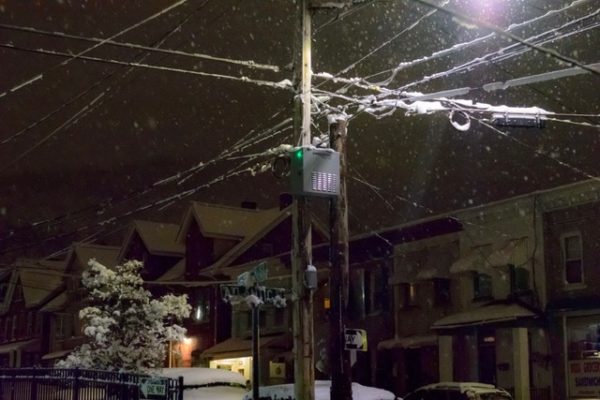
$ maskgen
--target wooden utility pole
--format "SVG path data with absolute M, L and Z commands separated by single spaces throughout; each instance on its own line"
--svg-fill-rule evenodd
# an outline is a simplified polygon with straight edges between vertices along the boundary
M 330 120 L 329 135 L 330 147 L 340 153 L 340 192 L 339 196 L 330 200 L 330 259 L 331 263 L 330 280 L 330 295 L 331 301 L 329 343 L 329 355 L 332 385 L 330 395 L 331 399 L 342 400 L 352 400 L 351 375 L 351 366 L 348 354 L 345 350 L 345 312 L 348 296 L 349 253 L 348 213 L 346 191 L 346 180 L 347 168 L 345 150 L 346 150 L 347 120 L 343 115 Z
M 311 223 L 308 197 L 296 196 L 293 208 L 293 243 L 292 270 L 293 310 L 294 371 L 295 385 L 295 399 L 314 400 L 315 395 L 314 380 L 314 350 L 313 305 L 312 292 L 304 284 L 306 267 L 312 263 L 312 250 Z M 309 0 L 301 0 L 296 3 L 299 4 L 298 15 L 299 29 L 296 30 L 296 50 L 294 68 L 296 88 L 294 124 L 295 131 L 300 138 L 302 146 L 311 145 L 311 12 L 309 8 Z

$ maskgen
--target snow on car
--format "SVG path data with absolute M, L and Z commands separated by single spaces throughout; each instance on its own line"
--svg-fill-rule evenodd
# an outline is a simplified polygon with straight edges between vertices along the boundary
M 167 368 L 155 371 L 157 376 L 173 378 L 183 377 L 184 396 L 184 400 L 241 400 L 246 390 L 246 381 L 243 375 L 236 372 L 221 369 L 207 368 Z
M 353 382 L 352 385 L 353 400 L 396 400 L 395 395 L 389 391 L 377 388 L 364 386 Z M 280 385 L 264 386 L 259 388 L 259 394 L 261 399 L 265 398 L 273 400 L 295 400 L 294 391 L 294 384 L 284 384 Z M 317 380 L 315 383 L 315 400 L 330 400 L 330 391 L 331 381 L 325 381 Z M 250 391 L 244 395 L 243 400 L 252 400 L 252 392 Z

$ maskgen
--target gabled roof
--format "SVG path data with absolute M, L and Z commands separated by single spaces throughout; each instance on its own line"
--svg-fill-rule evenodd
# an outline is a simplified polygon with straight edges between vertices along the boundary
M 79 262 L 79 264 L 83 269 L 87 268 L 88 263 L 91 258 L 106 266 L 111 267 L 117 264 L 120 251 L 120 247 L 107 246 L 92 244 L 75 243 L 73 246 L 72 255 L 68 258 Z
M 240 240 L 255 233 L 260 230 L 282 211 L 277 208 L 263 210 L 251 209 L 211 204 L 196 202 L 192 202 L 183 219 L 177 238 L 177 243 L 184 243 L 187 232 L 192 221 L 195 220 L 204 236 L 208 237 Z
M 220 268 L 229 266 L 245 252 L 271 231 L 288 218 L 291 218 L 292 212 L 292 206 L 290 205 L 276 214 L 262 227 L 251 235 L 245 238 L 219 259 L 212 265 L 209 268 L 214 271 Z M 311 221 L 313 230 L 320 232 L 326 239 L 329 235 L 326 229 L 317 217 L 313 215 Z
M 17 269 L 26 307 L 33 307 L 41 304 L 54 293 L 62 287 L 66 265 L 66 261 L 60 261 L 21 259 L 17 261 Z
M 184 246 L 176 241 L 179 229 L 179 225 L 175 224 L 164 223 L 148 221 L 136 220 L 132 224 L 124 242 L 119 255 L 119 259 L 123 258 L 128 250 L 135 235 L 137 233 L 143 242 L 149 253 L 155 255 L 169 255 L 180 256 L 184 254 L 185 250 Z

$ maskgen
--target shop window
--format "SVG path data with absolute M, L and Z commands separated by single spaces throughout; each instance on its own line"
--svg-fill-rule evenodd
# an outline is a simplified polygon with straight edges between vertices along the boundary
M 576 284 L 584 282 L 582 255 L 582 243 L 581 236 L 578 232 L 573 234 L 568 234 L 563 236 L 561 245 L 563 262 L 565 283 L 568 284 Z
M 400 283 L 400 298 L 401 302 L 400 306 L 403 308 L 407 308 L 417 306 L 417 292 L 415 283 Z
M 569 392 L 570 398 L 589 397 L 590 390 L 598 391 L 600 386 L 595 378 L 600 364 L 600 315 L 596 315 L 591 316 L 567 318 L 566 334 L 567 338 L 567 381 L 569 384 Z M 577 384 L 579 382 L 585 384 Z
M 451 300 L 450 281 L 449 279 L 435 278 L 433 279 L 434 299 L 434 303 L 436 306 L 440 306 L 451 305 Z
M 474 299 L 485 299 L 493 297 L 492 286 L 492 279 L 490 275 L 482 272 L 475 271 L 473 274 L 473 285 Z

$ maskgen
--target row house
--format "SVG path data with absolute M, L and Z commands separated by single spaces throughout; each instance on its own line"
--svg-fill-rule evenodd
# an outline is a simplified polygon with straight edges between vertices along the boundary
M 38 365 L 41 356 L 47 347 L 48 343 L 42 333 L 48 322 L 40 311 L 46 302 L 62 289 L 65 264 L 59 260 L 40 260 L 18 259 L 10 270 L 3 271 L 0 278 L 0 365 L 4 367 L 24 367 Z
M 550 340 L 549 349 L 550 356 L 548 362 L 552 365 L 554 373 L 553 388 L 554 398 L 570 399 L 583 398 L 598 398 L 600 393 L 600 223 L 600 181 L 590 180 L 558 188 L 545 194 L 539 198 L 544 210 L 543 221 L 544 252 L 546 269 L 547 313 Z

